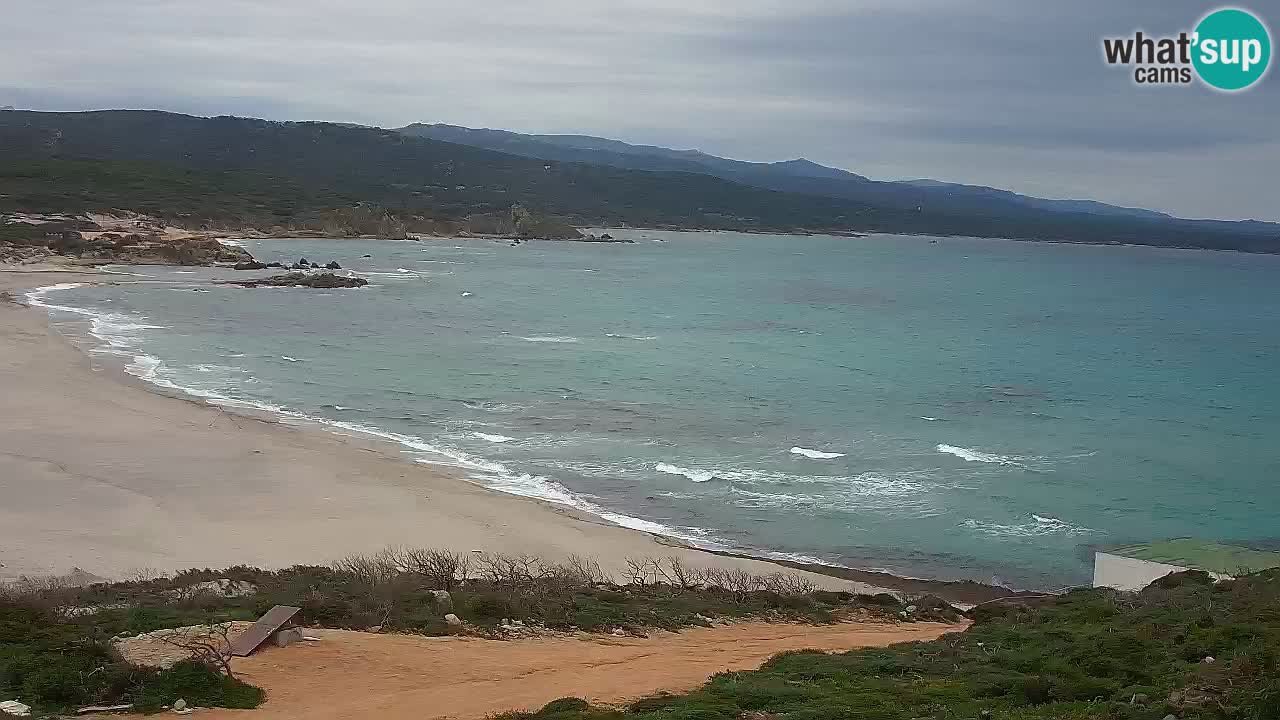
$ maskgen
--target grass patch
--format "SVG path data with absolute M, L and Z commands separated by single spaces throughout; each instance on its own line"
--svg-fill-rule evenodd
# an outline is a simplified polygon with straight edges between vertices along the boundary
M 464 632 L 500 635 L 503 621 L 518 621 L 528 627 L 595 632 L 625 631 L 640 634 L 651 628 L 678 630 L 728 618 L 749 618 L 825 624 L 850 615 L 901 619 L 905 606 L 890 596 L 871 597 L 819 591 L 797 577 L 780 573 L 766 576 L 690 568 L 673 558 L 633 561 L 624 583 L 615 582 L 590 560 L 576 558 L 562 564 L 543 563 L 531 557 L 463 554 L 436 550 L 395 549 L 372 556 L 352 556 L 330 567 L 298 566 L 274 572 L 248 567 L 187 571 L 176 576 L 68 588 L 45 582 L 0 589 L 0 697 L 16 698 L 44 712 L 59 712 L 90 704 L 134 703 L 140 710 L 153 711 L 182 697 L 191 705 L 249 708 L 263 702 L 262 691 L 196 662 L 183 662 L 164 672 L 130 666 L 113 656 L 111 638 L 169 628 L 256 619 L 275 605 L 299 606 L 298 622 L 305 625 L 362 630 L 377 626 L 383 631 L 438 635 L 460 632 L 444 618 L 451 612 L 467 623 Z M 541 718 L 609 717 L 575 699 L 564 699 L 541 710 Z M 957 612 L 941 601 L 921 598 L 909 619 L 955 619 Z M 223 579 L 253 584 L 253 593 L 228 598 L 200 584 Z
M 693 693 L 645 698 L 622 709 L 567 708 L 554 716 L 561 720 L 613 719 L 678 720 L 915 720 L 921 718 L 994 718 L 998 720 L 1067 720 L 1074 719 L 1159 720 L 1169 714 L 1181 719 L 1277 720 L 1280 716 L 1280 570 L 1274 569 L 1215 585 L 1204 573 L 1186 573 L 1158 582 L 1135 596 L 1101 589 L 1077 590 L 1040 607 L 990 607 L 976 611 L 971 629 L 935 641 L 835 654 L 805 651 L 780 654 L 756 671 L 721 673 Z M 516 713 L 502 716 L 508 720 L 525 720 L 543 715 Z
M 112 654 L 109 642 L 112 630 L 128 625 L 121 616 L 68 618 L 27 598 L 23 600 L 0 599 L 0 698 L 17 698 L 44 713 L 65 712 L 84 705 L 134 703 L 141 711 L 155 711 L 181 697 L 192 705 L 243 708 L 257 707 L 264 699 L 262 690 L 223 675 L 197 662 L 182 662 L 167 670 L 142 669 L 120 661 Z
M 859 596 L 848 593 L 820 591 L 794 576 L 781 573 L 765 576 L 687 568 L 672 558 L 638 561 L 623 585 L 608 577 L 592 561 L 579 559 L 563 564 L 544 563 L 529 557 L 459 554 L 443 551 L 393 550 L 373 556 L 354 556 L 330 567 L 300 566 L 274 571 L 246 567 L 188 571 L 171 578 L 45 590 L 41 601 L 54 606 L 107 608 L 94 615 L 95 626 L 106 636 L 212 622 L 255 619 L 277 604 L 301 607 L 297 621 L 305 625 L 362 630 L 375 626 L 391 631 L 440 636 L 458 631 L 444 620 L 445 613 L 457 614 L 473 631 L 497 631 L 505 619 L 554 630 L 611 631 L 618 628 L 639 632 L 654 628 L 671 630 L 708 625 L 712 620 L 752 618 L 811 623 L 831 623 L 851 613 L 900 620 L 906 604 L 890 596 Z M 252 583 L 257 592 L 245 597 L 229 598 L 183 591 L 194 584 L 222 578 Z M 954 620 L 960 615 L 937 598 L 921 598 L 908 619 Z

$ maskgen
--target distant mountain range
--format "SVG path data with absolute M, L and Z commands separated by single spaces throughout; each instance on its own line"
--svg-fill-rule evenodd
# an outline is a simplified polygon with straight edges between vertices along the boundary
M 650 171 L 673 171 L 702 173 L 761 188 L 852 200 L 903 209 L 923 209 L 941 212 L 1006 212 L 1032 209 L 1053 212 L 1168 219 L 1172 216 L 1155 211 L 1117 206 L 1090 200 L 1058 200 L 1033 197 L 993 188 L 930 180 L 878 181 L 841 169 L 824 166 L 803 158 L 773 163 L 746 162 L 709 155 L 696 150 L 680 150 L 648 145 L 637 145 L 595 136 L 523 134 L 503 130 L 475 129 L 445 124 L 412 124 L 398 130 L 404 134 L 494 150 L 537 159 L 584 163 Z
M 463 219 L 512 213 L 513 206 L 580 226 L 620 226 L 786 233 L 882 233 L 968 236 L 1082 243 L 1134 244 L 1280 253 L 1280 224 L 1184 219 L 1086 201 L 1043 200 L 996 189 L 928 181 L 881 182 L 805 160 L 754 163 L 586 136 L 532 136 L 429 124 L 394 130 L 316 122 L 280 122 L 234 117 L 198 117 L 155 111 L 42 112 L 0 111 L 0 209 L 43 212 L 118 208 L 140 210 L 194 226 L 305 228 L 334 210 L 381 214 L 416 233 Z

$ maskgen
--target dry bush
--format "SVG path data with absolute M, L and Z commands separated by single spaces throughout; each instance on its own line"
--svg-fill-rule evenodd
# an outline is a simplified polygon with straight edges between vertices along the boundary
M 629 585 L 644 586 L 656 583 L 656 578 L 653 573 L 651 560 L 646 558 L 635 558 L 627 557 L 625 561 L 624 579 Z
M 709 568 L 704 572 L 707 585 L 711 587 L 716 587 L 732 593 L 736 600 L 743 601 L 753 592 L 765 589 L 767 583 L 763 577 L 753 574 L 742 568 Z
M 386 548 L 372 555 L 360 554 L 349 555 L 333 563 L 332 566 L 335 571 L 353 576 L 359 580 L 374 586 L 386 583 L 402 574 L 406 569 L 402 559 L 402 550 L 398 548 Z
M 24 575 L 15 580 L 0 582 L 0 602 L 51 611 L 57 610 L 71 603 L 78 588 L 63 576 L 39 576 L 33 577 Z
M 124 575 L 124 581 L 140 584 L 164 578 L 168 578 L 169 574 L 152 567 L 144 566 L 127 571 Z
M 675 555 L 659 558 L 626 558 L 625 563 L 625 582 L 638 586 L 665 585 L 678 593 L 703 588 L 718 588 L 733 593 L 740 601 L 752 592 L 765 591 L 788 596 L 804 595 L 815 591 L 817 587 L 813 582 L 798 576 L 781 572 L 777 572 L 767 575 L 757 575 L 741 568 L 705 568 L 691 566 Z
M 565 584 L 581 586 L 612 583 L 612 577 L 603 570 L 598 561 L 593 558 L 576 555 L 569 556 L 561 563 L 546 567 L 546 574 Z
M 231 663 L 231 623 L 211 623 L 206 625 L 179 629 L 169 632 L 159 631 L 150 636 L 165 644 L 177 647 L 188 653 L 190 658 L 214 671 L 234 679 Z
M 417 573 L 433 584 L 434 589 L 452 590 L 469 575 L 471 559 L 468 554 L 453 551 L 438 549 L 410 548 L 402 551 L 402 564 L 411 572 Z
M 776 572 L 762 577 L 761 581 L 763 589 L 780 595 L 791 596 L 807 595 L 818 590 L 817 586 L 814 582 L 796 575 L 780 572 Z
M 527 591 L 549 576 L 548 567 L 539 558 L 529 555 L 511 555 L 500 553 L 482 553 L 474 557 L 474 564 L 478 577 L 500 588 L 518 592 Z

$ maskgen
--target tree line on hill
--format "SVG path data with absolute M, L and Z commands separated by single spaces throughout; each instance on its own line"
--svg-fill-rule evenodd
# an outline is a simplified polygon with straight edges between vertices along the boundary
M 974 211 L 963 206 L 901 207 L 901 203 L 778 190 L 741 183 L 703 172 L 652 170 L 527 157 L 381 129 L 312 122 L 288 123 L 229 117 L 204 118 L 154 111 L 55 113 L 17 111 L 0 114 L 0 210 L 61 211 L 119 207 L 157 215 L 191 226 L 288 227 L 316 220 L 323 212 L 373 205 L 399 218 L 429 223 L 506 212 L 515 204 L 577 224 L 780 232 L 877 232 L 996 237 L 1063 242 L 1117 243 L 1280 253 L 1280 226 L 1266 223 L 1183 220 L 1154 216 L 1052 212 L 1034 208 Z

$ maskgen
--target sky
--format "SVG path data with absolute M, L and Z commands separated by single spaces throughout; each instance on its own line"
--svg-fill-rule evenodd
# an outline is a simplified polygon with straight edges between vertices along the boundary
M 1101 38 L 1188 31 L 1216 4 L 1186 0 L 843 0 L 359 0 L 5 0 L 0 30 L 0 104 L 39 110 L 146 108 L 206 115 L 228 114 L 282 120 L 324 120 L 396 127 L 419 121 L 542 133 L 583 133 L 758 161 L 803 157 L 879 179 L 926 178 L 993 186 L 1046 197 L 1087 198 L 1199 217 L 1280 220 L 1275 170 L 1280 163 L 1280 72 L 1274 71 L 1245 93 L 1220 93 L 1201 86 L 1140 87 L 1129 70 L 1103 63 Z M 1245 6 L 1280 29 L 1280 1 L 1253 0 Z

